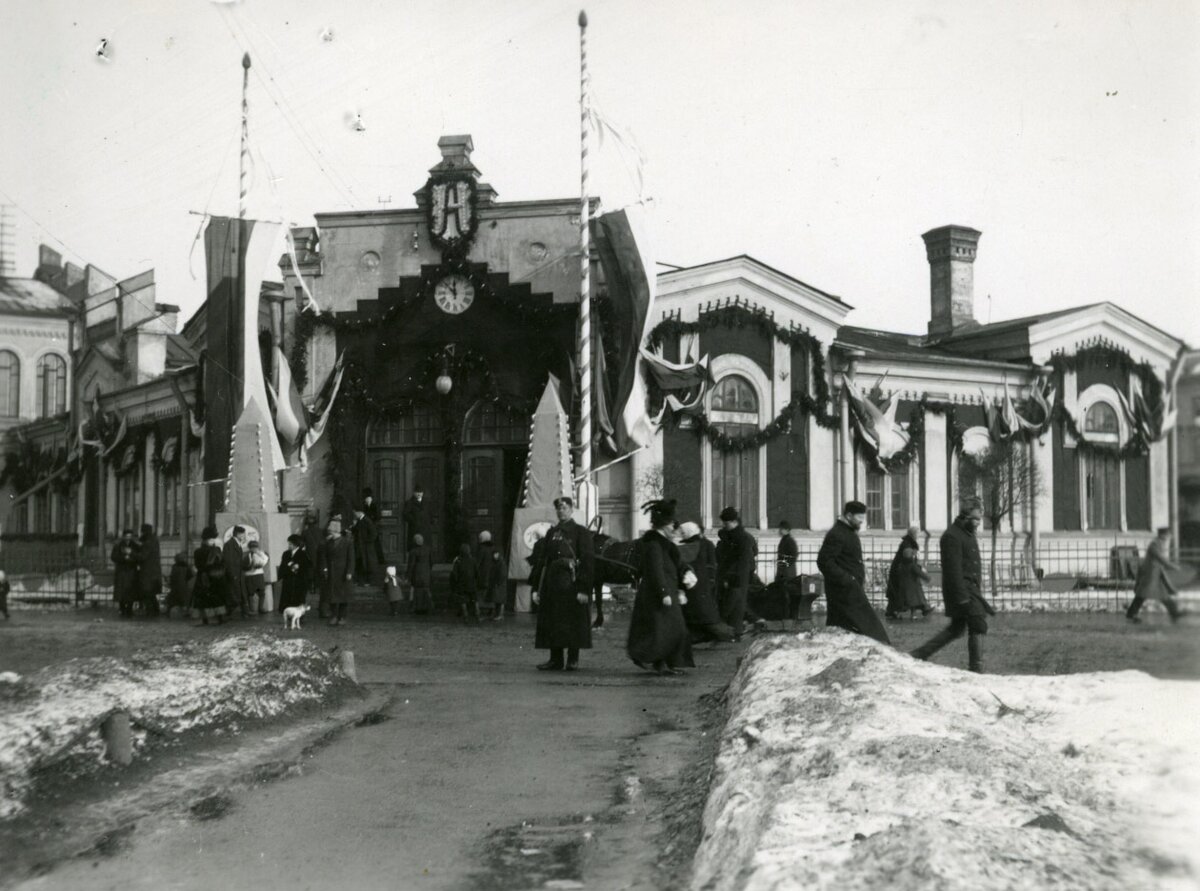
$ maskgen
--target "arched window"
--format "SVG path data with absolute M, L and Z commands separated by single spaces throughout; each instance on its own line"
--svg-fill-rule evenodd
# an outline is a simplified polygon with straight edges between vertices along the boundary
M 39 359 L 37 366 L 38 396 L 38 417 L 49 417 L 66 411 L 66 364 L 63 358 L 54 354 L 48 354 Z
M 759 525 L 759 449 L 748 449 L 723 453 L 714 446 L 712 456 L 712 516 L 716 518 L 725 506 L 737 507 L 745 526 L 753 528 Z M 744 436 L 759 431 L 759 402 L 757 392 L 749 380 L 737 375 L 731 375 L 719 381 L 712 392 L 710 422 L 721 432 L 729 436 Z
M 471 409 L 466 420 L 463 440 L 466 445 L 492 444 L 507 445 L 527 444 L 529 437 L 529 415 L 512 410 L 489 401 L 481 401 Z
M 372 421 L 367 436 L 367 446 L 425 446 L 442 447 L 444 438 L 440 416 L 427 406 L 415 405 L 411 412 L 397 420 Z
M 0 417 L 14 418 L 19 416 L 20 404 L 20 367 L 19 360 L 16 354 L 7 350 L 0 350 Z
M 1118 417 L 1114 409 L 1107 402 L 1096 402 L 1088 409 L 1085 417 L 1084 432 L 1090 439 L 1092 434 L 1102 434 L 1095 438 L 1106 439 L 1110 436 L 1115 440 L 1119 435 L 1120 431 Z

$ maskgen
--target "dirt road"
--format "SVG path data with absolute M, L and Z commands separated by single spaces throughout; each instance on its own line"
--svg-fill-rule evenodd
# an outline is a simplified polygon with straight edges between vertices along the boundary
M 623 657 L 624 623 L 619 617 L 582 658 L 581 672 L 536 672 L 532 666 L 545 655 L 533 649 L 530 617 L 466 627 L 442 622 L 390 621 L 380 615 L 335 630 L 316 623 L 305 633 L 319 645 L 354 650 L 360 682 L 394 694 L 377 721 L 351 729 L 304 760 L 289 778 L 236 791 L 199 813 L 164 814 L 143 822 L 107 854 L 70 862 L 18 887 L 29 889 L 422 888 L 426 889 L 568 887 L 583 880 L 590 887 L 666 888 L 682 877 L 704 792 L 707 741 L 701 697 L 725 685 L 743 646 L 697 651 L 699 667 L 682 678 L 662 679 L 639 671 Z M 155 626 L 106 622 L 96 625 L 98 636 L 129 629 L 147 645 L 151 634 L 170 638 L 202 632 L 174 623 Z
M 475 626 L 375 615 L 358 617 L 341 629 L 313 623 L 303 633 L 319 645 L 353 650 L 360 681 L 393 697 L 376 721 L 347 731 L 294 766 L 286 776 L 220 795 L 194 812 L 161 813 L 91 856 L 72 861 L 18 887 L 25 889 L 398 888 L 440 889 L 611 888 L 670 889 L 685 879 L 703 806 L 719 691 L 732 674 L 745 645 L 696 650 L 698 667 L 683 678 L 661 679 L 638 671 L 623 655 L 626 616 L 617 615 L 584 656 L 579 673 L 542 673 L 532 669 L 546 654 L 533 650 L 531 616 Z M 989 633 L 989 670 L 1033 674 L 1139 668 L 1161 677 L 1196 677 L 1200 672 L 1200 638 L 1192 624 L 1127 626 L 1119 615 L 1003 616 Z M 192 628 L 184 621 L 121 622 L 104 610 L 97 614 L 17 614 L 13 623 L 0 629 L 0 670 L 27 671 L 71 656 L 130 653 L 142 647 L 225 630 Z M 945 623 L 932 619 L 888 626 L 897 647 L 909 648 Z M 938 662 L 965 665 L 965 644 L 939 653 Z M 261 626 L 268 633 L 283 633 L 272 619 Z

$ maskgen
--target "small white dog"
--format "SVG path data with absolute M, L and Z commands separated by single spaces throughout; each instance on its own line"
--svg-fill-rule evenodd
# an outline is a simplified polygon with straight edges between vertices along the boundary
M 283 612 L 285 630 L 292 629 L 300 630 L 301 626 L 301 617 L 311 608 L 307 605 L 287 607 Z

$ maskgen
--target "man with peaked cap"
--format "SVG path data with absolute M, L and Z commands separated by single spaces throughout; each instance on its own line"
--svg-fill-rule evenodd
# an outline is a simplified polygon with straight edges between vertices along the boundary
M 591 532 L 573 520 L 573 498 L 562 496 L 553 502 L 559 522 L 548 530 L 542 541 L 542 550 L 533 566 L 530 581 L 538 605 L 535 648 L 550 650 L 549 660 L 536 666 L 540 670 L 577 670 L 579 650 L 592 648 L 590 605 L 593 579 L 593 545 Z
M 865 594 L 865 568 L 858 532 L 864 524 L 867 510 L 866 505 L 858 501 L 850 501 L 845 504 L 842 515 L 826 535 L 817 558 L 818 568 L 824 579 L 827 610 L 827 627 L 840 627 L 890 645 L 890 640 L 886 630 Z
M 736 639 L 742 635 L 746 617 L 755 618 L 748 610 L 747 601 L 750 584 L 754 575 L 757 546 L 755 539 L 740 522 L 740 516 L 736 508 L 728 506 L 719 513 L 722 527 L 719 531 L 716 552 L 718 571 L 718 599 L 722 622 L 732 629 Z

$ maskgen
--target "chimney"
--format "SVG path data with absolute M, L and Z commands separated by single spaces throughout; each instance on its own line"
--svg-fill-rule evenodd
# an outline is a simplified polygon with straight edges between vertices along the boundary
M 433 176 L 459 171 L 465 172 L 470 178 L 476 181 L 476 190 L 477 202 L 481 207 L 493 204 L 497 194 L 496 190 L 489 184 L 478 181 L 480 173 L 471 160 L 470 156 L 473 149 L 473 139 L 469 134 L 443 135 L 438 141 L 438 147 L 442 155 L 442 160 L 429 171 Z M 414 193 L 419 208 L 428 206 L 429 200 L 427 185 Z
M 973 271 L 980 231 L 965 226 L 949 225 L 931 230 L 923 234 L 930 270 L 931 315 L 928 330 L 930 337 L 942 337 L 978 324 L 974 318 Z

